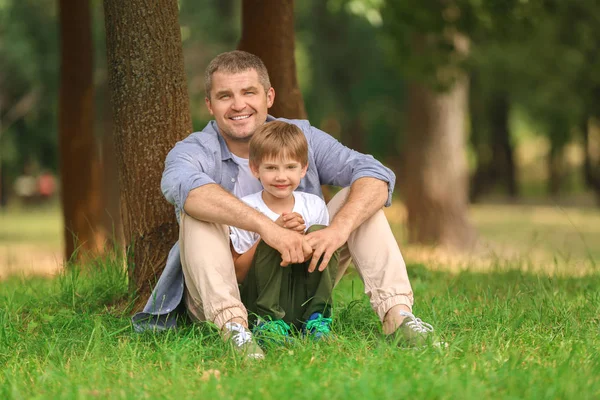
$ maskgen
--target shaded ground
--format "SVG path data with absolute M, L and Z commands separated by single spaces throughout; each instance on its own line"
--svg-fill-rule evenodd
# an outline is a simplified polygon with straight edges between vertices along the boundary
M 421 262 L 434 269 L 452 270 L 465 268 L 479 270 L 501 267 L 505 264 L 523 269 L 565 273 L 578 275 L 586 273 L 600 264 L 600 209 L 591 207 L 564 207 L 549 205 L 507 204 L 486 204 L 471 206 L 471 218 L 481 237 L 478 248 L 467 254 L 456 255 L 445 251 L 406 245 L 403 224 L 407 212 L 399 201 L 385 211 L 408 262 Z M 62 223 L 58 204 L 33 210 L 15 209 L 0 213 L 0 280 L 12 274 L 53 274 L 60 270 L 62 263 Z

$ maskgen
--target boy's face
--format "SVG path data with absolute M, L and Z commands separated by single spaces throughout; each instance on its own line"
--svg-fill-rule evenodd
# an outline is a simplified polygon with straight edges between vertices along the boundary
M 250 168 L 255 177 L 260 180 L 265 191 L 270 195 L 278 199 L 283 199 L 288 198 L 299 185 L 301 180 L 306 174 L 308 165 L 302 166 L 300 162 L 289 158 L 280 158 L 276 159 L 266 159 L 262 161 L 258 167 L 251 163 Z

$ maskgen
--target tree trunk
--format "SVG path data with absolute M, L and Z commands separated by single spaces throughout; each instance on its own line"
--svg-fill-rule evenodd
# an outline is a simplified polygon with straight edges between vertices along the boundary
M 599 205 L 600 203 L 600 154 L 593 154 L 593 148 L 600 148 L 600 143 L 595 143 L 596 147 L 591 143 L 590 130 L 597 125 L 594 118 L 589 119 L 585 118 L 581 125 L 581 129 L 583 137 L 584 155 L 584 164 L 583 166 L 584 178 L 586 186 L 594 191 Z
M 114 133 L 114 127 L 110 101 L 110 95 L 108 89 L 108 82 L 104 81 L 101 87 L 103 92 L 102 100 L 104 104 L 102 108 L 103 116 L 101 125 L 102 133 L 102 160 L 104 177 L 103 182 L 103 190 L 105 207 L 106 207 L 103 224 L 108 233 L 112 248 L 117 251 L 121 251 L 124 246 L 123 228 L 121 219 L 119 177 L 117 165 L 117 160 Z
M 509 196 L 515 198 L 518 194 L 518 189 L 513 150 L 510 140 L 509 117 L 510 107 L 508 95 L 501 91 L 495 91 L 486 96 L 479 92 L 476 87 L 469 92 L 475 97 L 470 99 L 472 135 L 472 140 L 477 156 L 478 164 L 473 179 L 470 195 L 471 201 L 476 201 L 478 197 L 494 188 L 500 182 Z M 472 86 L 477 86 L 477 82 L 472 80 Z
M 256 55 L 262 59 L 268 70 L 272 85 L 276 92 L 275 102 L 269 113 L 275 117 L 294 118 L 307 118 L 302 95 L 298 86 L 295 61 L 294 0 L 267 1 L 259 0 L 243 0 L 242 7 L 242 35 L 238 48 Z
M 470 140 L 476 155 L 477 165 L 470 184 L 470 200 L 475 203 L 480 197 L 488 191 L 491 183 L 490 168 L 490 163 L 491 153 L 489 139 L 489 125 L 485 104 L 485 97 L 480 80 L 479 74 L 475 70 L 471 75 L 471 79 L 469 87 L 469 106 L 470 126 L 471 130 L 470 135 Z
M 93 128 L 94 100 L 93 71 L 93 44 L 92 40 L 90 6 L 88 0 L 60 0 L 61 66 L 61 77 L 59 107 L 59 132 L 60 164 L 62 185 L 62 205 L 64 217 L 65 258 L 69 260 L 73 256 L 80 259 L 102 253 L 105 241 L 105 234 L 100 224 L 102 218 L 103 208 L 101 190 L 101 167 Z
M 178 17 L 178 4 L 176 0 L 162 1 L 132 0 L 126 1 L 104 0 L 109 80 L 113 110 L 115 143 L 119 173 L 123 227 L 129 263 L 131 288 L 137 290 L 138 299 L 144 300 L 149 294 L 165 265 L 167 255 L 178 235 L 178 226 L 172 206 L 165 201 L 160 190 L 160 183 L 166 155 L 176 142 L 187 136 L 192 129 Z
M 467 102 L 468 81 L 466 77 L 459 75 L 456 81 L 449 90 L 443 93 L 436 92 L 416 82 L 409 85 L 409 101 L 405 183 L 406 203 L 408 214 L 408 230 L 410 242 L 464 249 L 474 245 L 475 233 L 467 218 L 468 192 L 468 174 L 465 147 L 465 117 Z
M 551 140 L 551 145 L 550 150 L 547 156 L 548 178 L 548 194 L 555 197 L 559 195 L 561 190 L 564 166 L 563 153 L 563 146 Z
M 495 181 L 502 181 L 509 196 L 515 198 L 518 194 L 518 190 L 516 176 L 516 171 L 512 146 L 510 142 L 509 116 L 510 108 L 507 93 L 501 92 L 494 92 L 489 105 L 489 116 L 492 145 L 492 168 Z

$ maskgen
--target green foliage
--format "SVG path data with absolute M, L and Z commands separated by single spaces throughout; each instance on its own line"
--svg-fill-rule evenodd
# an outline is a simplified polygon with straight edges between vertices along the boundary
M 388 62 L 384 48 L 378 45 L 381 40 L 380 27 L 371 23 L 378 17 L 368 17 L 376 9 L 372 7 L 378 1 L 368 2 L 361 8 L 352 5 L 364 3 L 360 1 L 311 1 L 297 2 L 296 10 L 297 20 L 297 40 L 306 51 L 309 59 L 309 75 L 303 79 L 310 84 L 304 86 L 304 99 L 309 118 L 313 124 L 342 139 L 346 144 L 384 159 L 397 154 L 397 146 L 401 140 L 402 114 L 398 112 L 404 101 L 404 81 L 398 79 L 392 65 Z
M 4 121 L 0 131 L 2 143 L 0 156 L 6 161 L 11 161 L 8 165 L 10 174 L 22 173 L 22 166 L 29 162 L 37 162 L 42 167 L 57 170 L 57 124 L 56 115 L 58 83 L 58 45 L 56 8 L 54 2 L 48 0 L 38 1 L 24 0 L 20 1 L 6 0 L 0 10 L 1 29 L 0 56 L 0 64 L 2 68 L 0 75 L 1 102 L 0 117 Z M 18 111 L 18 103 L 31 94 L 36 94 L 33 101 L 25 111 L 24 117 L 16 120 L 10 116 Z

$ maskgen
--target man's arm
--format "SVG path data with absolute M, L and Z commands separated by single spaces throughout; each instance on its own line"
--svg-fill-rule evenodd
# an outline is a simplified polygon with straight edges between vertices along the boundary
M 350 187 L 350 192 L 344 204 L 335 216 L 328 227 L 322 230 L 316 231 L 311 233 L 306 236 L 306 240 L 310 244 L 314 251 L 312 259 L 308 270 L 310 272 L 314 271 L 321 256 L 324 257 L 318 268 L 320 272 L 326 267 L 335 251 L 343 245 L 347 241 L 350 234 L 365 221 L 373 215 L 384 206 L 388 198 L 388 183 L 375 178 L 365 177 L 356 180 Z
M 247 205 L 216 184 L 206 184 L 190 191 L 184 204 L 184 211 L 190 216 L 199 220 L 229 225 L 242 229 L 258 233 L 267 244 L 280 252 L 282 256 L 282 265 L 297 263 L 304 261 L 304 253 L 303 248 L 309 245 L 303 241 L 303 236 L 296 232 L 280 227 L 263 214 Z

